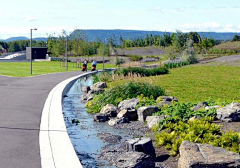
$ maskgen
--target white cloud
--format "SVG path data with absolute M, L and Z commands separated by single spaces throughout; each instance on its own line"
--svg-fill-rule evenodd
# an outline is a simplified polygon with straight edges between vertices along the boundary
M 235 25 L 231 23 L 224 25 L 221 24 L 217 22 L 207 22 L 203 23 L 198 23 L 194 24 L 188 23 L 178 26 L 179 29 L 184 32 L 194 31 L 198 31 L 199 32 L 203 31 L 210 32 L 208 31 L 219 32 L 240 32 L 239 27 L 240 29 L 240 25 L 238 26 Z
M 153 11 L 160 13 L 164 13 L 162 8 L 158 6 L 158 7 L 153 8 Z
M 39 19 L 35 17 L 28 17 L 24 19 L 26 22 L 30 22 L 37 21 Z
M 176 8 L 177 13 L 178 12 L 182 12 L 186 10 L 184 7 L 180 7 L 182 8 Z

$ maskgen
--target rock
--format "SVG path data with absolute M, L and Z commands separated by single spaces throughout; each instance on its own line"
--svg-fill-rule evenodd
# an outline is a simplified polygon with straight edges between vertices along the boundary
M 135 109 L 130 109 L 132 110 L 123 109 L 125 110 L 121 110 L 117 115 L 117 118 L 122 118 L 122 117 L 128 120 L 129 121 L 136 121 L 138 119 L 137 110 Z
M 160 104 L 159 102 L 157 106 L 161 106 L 162 107 L 166 105 L 171 105 L 173 103 L 169 101 L 161 101 Z
M 207 105 L 208 107 L 208 103 L 206 102 L 203 102 L 199 103 L 194 107 L 193 108 L 194 111 L 199 111 L 197 110 L 204 109 Z
M 109 120 L 109 118 L 107 114 L 105 114 L 97 113 L 94 117 L 94 121 L 99 122 L 104 122 Z
M 83 102 L 87 102 L 93 99 L 94 98 L 94 94 L 91 94 L 89 91 L 89 93 L 81 96 L 81 99 Z
M 200 120 L 202 118 L 199 116 L 195 116 L 191 117 L 188 121 L 191 121 L 189 122 L 196 120 Z
M 82 92 L 88 93 L 89 90 L 90 92 L 90 87 L 88 86 L 83 86 L 82 88 Z
M 216 105 L 214 106 L 206 106 L 205 109 L 207 110 L 215 108 L 220 108 L 222 106 Z
M 109 133 L 98 133 L 97 135 L 98 137 L 106 142 L 113 144 L 120 143 L 122 138 L 121 136 L 117 135 L 113 135 Z
M 217 118 L 222 121 L 227 122 L 229 122 L 240 121 L 240 103 L 233 102 L 232 104 L 231 102 L 231 104 L 219 109 L 217 109 Z
M 165 102 L 165 101 L 172 102 L 178 102 L 178 99 L 172 96 L 161 96 L 162 101 Z
M 95 95 L 93 94 L 87 94 L 87 102 L 91 100 L 93 100 L 93 99 Z
M 140 107 L 137 112 L 138 113 L 138 117 L 139 121 L 145 122 L 143 121 L 145 121 L 147 116 L 152 116 L 152 114 L 158 111 L 158 107 L 156 106 L 147 106 L 149 107 L 146 106 L 144 107 Z
M 116 163 L 116 167 L 121 168 L 154 168 L 155 166 L 155 164 L 151 156 L 148 155 L 141 152 L 128 152 L 121 154 L 117 159 Z
M 97 92 L 101 92 L 104 91 L 104 88 L 107 88 L 106 82 L 99 82 L 95 84 L 90 87 L 91 91 L 95 93 Z
M 117 115 L 117 107 L 111 104 L 108 104 L 102 108 L 100 112 L 100 113 L 105 114 L 106 114 L 110 117 L 116 117 Z
M 146 120 L 147 122 L 148 127 L 151 129 L 154 125 L 158 125 L 160 121 L 166 118 L 166 116 L 162 116 L 164 115 L 160 116 L 147 116 Z
M 109 126 L 114 126 L 121 123 L 128 123 L 128 119 L 123 117 L 121 118 L 110 119 L 110 121 L 108 121 Z
M 236 153 L 228 151 L 226 149 L 218 147 L 215 147 L 208 144 L 198 144 L 187 141 L 183 141 L 179 149 L 180 151 L 180 157 L 178 163 L 178 167 L 181 168 L 205 168 L 210 167 L 208 168 L 215 167 L 240 167 L 240 156 Z
M 142 138 L 137 138 L 129 140 L 126 141 L 126 149 L 129 151 L 138 152 L 142 152 L 151 156 L 154 157 L 156 156 L 154 146 L 153 148 L 152 140 L 149 138 L 145 138 L 146 137 Z
M 123 101 L 119 103 L 118 108 L 120 111 L 124 109 L 129 109 L 127 110 L 136 109 L 137 104 L 139 103 L 139 99 L 135 98 L 134 99 L 126 100 Z
M 83 95 L 81 95 L 81 100 L 83 101 L 87 101 L 87 94 Z

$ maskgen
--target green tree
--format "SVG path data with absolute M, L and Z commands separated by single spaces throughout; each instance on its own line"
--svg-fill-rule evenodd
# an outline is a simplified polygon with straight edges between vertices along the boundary
M 233 41 L 240 41 L 240 36 L 236 35 L 235 35 L 232 40 Z

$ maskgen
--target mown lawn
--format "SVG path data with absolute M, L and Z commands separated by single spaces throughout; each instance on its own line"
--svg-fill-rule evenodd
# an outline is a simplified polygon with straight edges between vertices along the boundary
M 18 77 L 24 77 L 31 76 L 30 73 L 30 62 L 6 62 L 0 62 L 0 75 L 4 75 Z M 32 69 L 33 75 L 32 73 L 33 76 L 38 75 L 51 73 L 66 72 L 66 67 L 62 67 L 60 64 L 60 62 L 50 61 L 52 62 L 33 62 L 33 71 Z M 73 66 L 73 63 L 69 63 L 68 66 L 68 71 L 81 71 L 81 68 L 77 68 Z M 105 64 L 105 68 L 116 68 L 116 66 L 114 65 L 109 64 Z M 97 69 L 102 69 L 102 64 L 98 64 L 97 67 Z M 89 62 L 88 67 L 89 71 L 91 69 L 91 65 Z
M 170 70 L 170 74 L 160 76 L 129 79 L 127 80 L 133 80 L 149 82 L 160 86 L 164 88 L 167 94 L 173 96 L 177 97 L 181 102 L 196 102 L 205 101 L 210 99 L 214 100 L 225 101 L 240 100 L 240 67 L 220 66 L 198 66 L 194 67 L 190 66 L 191 67 L 184 67 Z M 127 81 L 118 81 L 110 84 L 113 85 L 120 84 Z

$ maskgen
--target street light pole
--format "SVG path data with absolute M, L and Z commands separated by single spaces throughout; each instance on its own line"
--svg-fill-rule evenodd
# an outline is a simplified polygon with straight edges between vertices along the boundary
M 68 36 L 66 34 L 66 51 L 65 55 L 66 59 L 66 69 L 68 72 L 68 51 L 67 53 L 68 49 Z
M 34 29 L 30 29 L 30 73 L 32 76 L 32 30 L 37 30 L 35 27 Z
M 105 57 L 105 41 L 107 41 L 107 39 L 104 39 L 103 44 L 103 68 L 104 70 Z
M 104 69 L 104 61 L 105 63 L 104 59 L 106 59 L 104 57 L 105 53 L 104 49 L 105 50 L 104 46 L 105 48 L 105 39 L 103 42 L 103 71 Z

